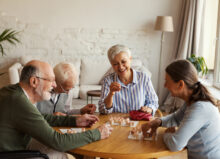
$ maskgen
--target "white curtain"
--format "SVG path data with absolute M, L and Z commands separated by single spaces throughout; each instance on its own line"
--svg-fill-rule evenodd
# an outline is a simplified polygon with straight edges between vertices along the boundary
M 182 5 L 179 21 L 178 36 L 176 42 L 174 55 L 174 59 L 185 59 L 193 54 L 200 55 L 199 52 L 201 49 L 203 33 L 204 11 L 205 0 L 183 0 Z M 165 111 L 170 113 L 174 111 L 180 107 L 183 103 L 183 101 L 179 99 L 172 97 L 169 93 L 163 104 L 160 108 Z
M 176 46 L 178 48 L 175 50 L 176 54 L 176 59 L 184 59 L 190 56 L 193 54 L 199 55 L 198 51 L 201 44 L 201 40 L 200 38 L 204 36 L 202 36 L 204 17 L 204 10 L 205 0 L 184 0 L 183 4 L 182 14 L 180 26 L 180 35 L 178 38 L 180 39 Z

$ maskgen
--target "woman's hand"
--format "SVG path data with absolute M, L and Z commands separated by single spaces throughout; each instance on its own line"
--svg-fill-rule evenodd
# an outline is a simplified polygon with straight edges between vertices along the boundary
M 112 82 L 109 88 L 110 88 L 110 91 L 108 95 L 105 99 L 104 102 L 106 106 L 107 109 L 108 107 L 108 109 L 112 107 L 113 101 L 113 97 L 116 91 L 120 91 L 121 87 L 121 85 L 120 84 L 116 82 Z
M 152 137 L 155 133 L 156 135 L 156 131 L 159 126 L 160 126 L 162 121 L 160 119 L 156 119 L 152 121 L 145 124 L 142 124 L 142 130 L 144 137 Z
M 166 133 L 175 133 L 177 129 L 177 127 L 170 127 L 166 129 L 165 132 Z
M 121 85 L 117 82 L 112 82 L 110 86 L 110 92 L 113 96 L 115 93 L 115 92 L 120 91 L 121 87 Z
M 150 114 L 152 114 L 153 110 L 153 109 L 147 106 L 142 106 L 140 110 L 143 112 Z

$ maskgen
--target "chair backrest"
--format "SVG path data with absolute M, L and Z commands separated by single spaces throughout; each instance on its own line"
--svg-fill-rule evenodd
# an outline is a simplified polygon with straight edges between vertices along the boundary
M 20 71 L 21 71 L 23 67 L 20 63 L 16 63 L 14 64 L 10 67 L 8 71 L 9 75 L 10 84 L 15 84 L 19 82 L 20 78 Z
M 39 159 L 39 157 L 45 159 L 49 159 L 49 157 L 45 154 L 41 153 L 40 151 L 30 150 L 20 150 L 18 151 L 14 151 L 0 152 L 0 158 L 9 159 L 19 159 L 34 158 L 38 157 Z

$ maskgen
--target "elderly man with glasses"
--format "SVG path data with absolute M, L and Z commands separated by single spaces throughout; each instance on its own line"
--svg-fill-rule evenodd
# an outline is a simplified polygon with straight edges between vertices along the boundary
M 51 92 L 56 86 L 54 73 L 52 67 L 47 63 L 35 60 L 26 64 L 21 73 L 20 82 L 16 84 L 7 86 L 0 89 L 0 101 L 1 105 L 0 118 L 0 152 L 5 151 L 26 150 L 24 149 L 38 150 L 48 155 L 50 159 L 67 159 L 67 156 L 64 152 L 90 143 L 98 140 L 107 138 L 111 134 L 112 128 L 108 125 L 105 124 L 95 129 L 86 131 L 82 133 L 72 134 L 61 134 L 55 131 L 51 126 L 70 126 L 87 127 L 92 125 L 99 120 L 97 116 L 88 114 L 77 117 L 71 116 L 56 116 L 49 114 L 42 115 L 36 107 L 35 103 L 44 100 L 49 100 L 51 97 Z
M 65 115 L 80 114 L 85 114 L 85 113 L 89 114 L 93 114 L 96 110 L 96 106 L 93 104 L 89 104 L 80 109 L 71 109 L 72 107 L 73 89 L 75 84 L 77 80 L 77 73 L 73 65 L 69 63 L 65 62 L 61 62 L 54 67 L 55 78 L 57 86 L 54 90 L 52 94 L 51 99 L 48 101 L 42 101 L 36 104 L 39 111 L 43 114 Z

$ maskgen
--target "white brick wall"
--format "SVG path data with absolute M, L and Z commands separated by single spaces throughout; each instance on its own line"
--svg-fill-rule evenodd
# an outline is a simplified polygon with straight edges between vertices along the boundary
M 126 45 L 131 48 L 133 55 L 131 56 L 141 58 L 145 62 L 151 60 L 151 51 L 149 45 L 149 40 L 147 34 L 147 30 L 139 29 L 129 29 L 107 28 L 50 28 L 46 27 L 41 24 L 37 24 L 27 23 L 17 20 L 17 18 L 12 16 L 2 15 L 1 13 L 0 18 L 0 33 L 6 28 L 12 28 L 18 31 L 21 31 L 18 37 L 20 39 L 21 43 L 15 46 L 9 45 L 4 45 L 5 51 L 7 55 L 0 58 L 0 68 L 1 72 L 6 71 L 9 66 L 16 61 L 22 56 L 27 56 L 42 57 L 48 60 L 56 59 L 62 57 L 63 59 L 78 56 L 105 56 L 107 57 L 106 53 L 109 47 L 115 44 L 122 44 Z M 2 86 L 8 83 L 8 77 L 1 77 L 0 86 Z
M 76 56 L 93 56 L 101 55 L 106 56 L 106 52 L 109 47 L 118 43 L 124 44 L 131 48 L 134 57 L 139 57 L 152 73 L 152 81 L 156 91 L 157 87 L 158 76 L 161 32 L 153 30 L 156 16 L 163 15 L 169 15 L 174 17 L 174 33 L 165 33 L 161 68 L 165 67 L 173 59 L 175 42 L 177 35 L 177 31 L 180 11 L 182 6 L 182 0 L 140 0 L 136 1 L 120 0 L 68 0 L 64 2 L 59 0 L 54 0 L 51 8 L 51 0 L 21 0 L 15 2 L 14 0 L 1 0 L 0 3 L 0 31 L 9 27 L 18 30 L 23 30 L 20 36 L 22 43 L 16 47 L 10 46 L 7 51 L 7 57 L 0 57 L 0 72 L 6 70 L 18 57 L 27 55 L 44 57 L 56 61 L 55 57 L 64 59 Z M 7 84 L 7 76 L 0 77 L 0 87 Z M 164 69 L 161 69 L 160 89 L 162 89 L 164 81 Z M 18 17 L 13 17 L 14 14 Z M 5 11 L 7 14 L 1 12 Z

